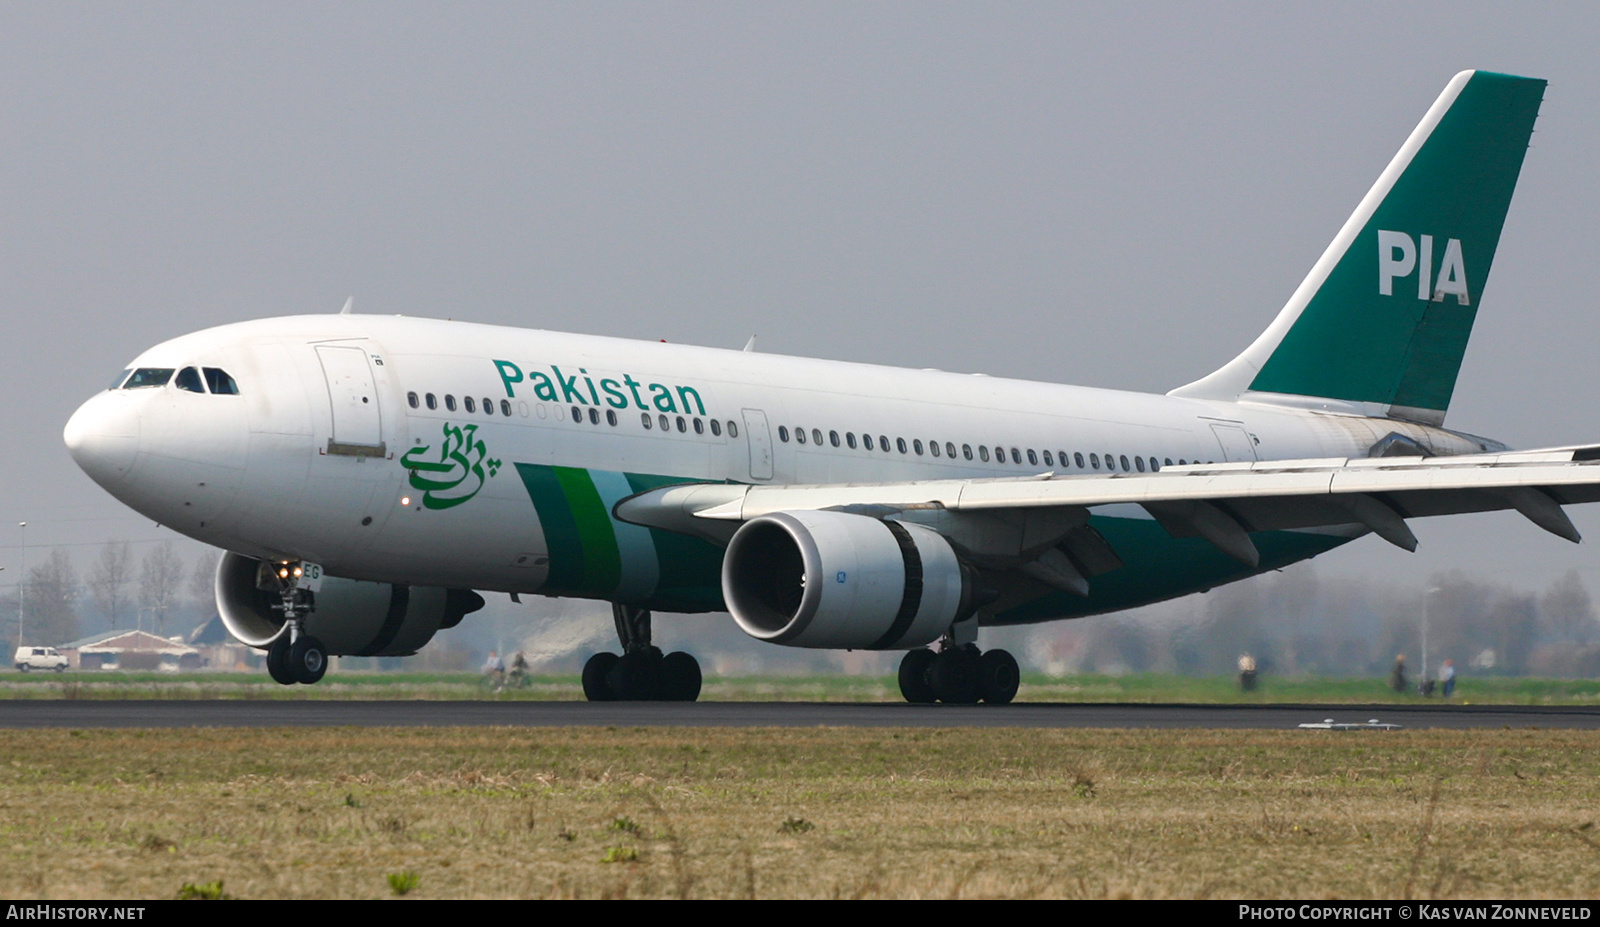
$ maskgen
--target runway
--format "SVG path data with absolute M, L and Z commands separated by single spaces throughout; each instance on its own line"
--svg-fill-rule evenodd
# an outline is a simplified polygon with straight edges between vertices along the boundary
M 570 727 L 944 727 L 1293 729 L 1309 721 L 1365 722 L 1375 720 L 1409 729 L 1525 728 L 1600 729 L 1600 708 L 1469 705 L 1220 705 L 1032 703 L 1003 706 L 954 706 L 887 703 L 711 702 L 691 703 L 637 703 L 441 701 L 15 700 L 0 702 L 0 729 L 364 726 L 425 727 L 457 726 Z

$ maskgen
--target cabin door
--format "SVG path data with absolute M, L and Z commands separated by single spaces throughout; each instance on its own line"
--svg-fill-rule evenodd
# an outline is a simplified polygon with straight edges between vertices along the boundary
M 332 431 L 328 453 L 345 453 L 363 456 L 382 456 L 383 438 L 378 393 L 366 349 L 358 346 L 317 345 L 316 350 L 325 375 L 332 411 Z
M 750 477 L 756 480 L 769 480 L 773 478 L 773 452 L 768 423 L 764 411 L 746 408 L 742 410 L 745 430 L 750 456 Z

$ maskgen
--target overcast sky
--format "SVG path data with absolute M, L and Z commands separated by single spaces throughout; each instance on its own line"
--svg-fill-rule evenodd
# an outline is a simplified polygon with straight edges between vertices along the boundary
M 903 4 L 45 3 L 0 4 L 0 302 L 7 319 L 0 376 L 8 440 L 0 498 L 0 564 L 15 577 L 22 519 L 31 563 L 52 545 L 71 545 L 82 568 L 103 540 L 174 537 L 118 505 L 72 465 L 59 436 L 70 412 L 148 345 L 205 326 L 273 315 L 336 310 L 352 294 L 359 309 L 736 347 L 758 332 L 762 350 L 1161 392 L 1224 364 L 1268 323 L 1453 73 L 1474 66 L 1551 81 L 1447 423 L 1523 447 L 1598 440 L 1596 268 L 1600 241 L 1600 8 L 1585 4 Z M 1414 556 L 1369 538 L 1317 561 L 1321 571 L 1426 587 L 1433 571 L 1455 567 L 1531 589 L 1574 567 L 1600 592 L 1600 505 L 1572 512 L 1590 542 L 1575 547 L 1505 514 L 1420 522 Z

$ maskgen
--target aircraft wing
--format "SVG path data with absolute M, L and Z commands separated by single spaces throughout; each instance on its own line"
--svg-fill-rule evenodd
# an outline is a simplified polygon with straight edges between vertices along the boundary
M 884 483 L 804 485 L 687 484 L 662 488 L 621 500 L 614 513 L 624 521 L 705 537 L 725 544 L 741 523 L 770 513 L 799 510 L 835 510 L 925 523 L 998 565 L 1023 566 L 1086 525 L 1092 506 L 1140 505 L 1176 537 L 1202 537 L 1252 567 L 1260 560 L 1249 534 L 1260 531 L 1358 525 L 1409 551 L 1418 544 L 1405 519 L 1425 516 L 1513 509 L 1549 532 L 1576 542 L 1580 537 L 1561 506 L 1600 500 L 1600 445 L 1464 456 L 1303 459 L 1165 467 L 1155 473 L 1065 476 L 1048 473 L 1018 478 L 938 480 Z M 996 524 L 1011 524 L 1013 536 L 997 541 Z

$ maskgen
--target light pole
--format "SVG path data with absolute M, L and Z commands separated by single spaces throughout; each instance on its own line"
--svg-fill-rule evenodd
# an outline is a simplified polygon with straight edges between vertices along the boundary
M 19 591 L 18 640 L 17 644 L 19 648 L 23 646 L 25 601 L 26 593 L 26 521 L 22 521 L 18 523 L 21 536 L 20 550 L 21 566 L 18 583 Z
M 1426 685 L 1428 678 L 1428 633 L 1432 599 L 1439 593 L 1443 591 L 1443 587 L 1435 586 L 1429 588 L 1425 596 L 1421 627 L 1421 661 L 1418 680 L 1420 686 Z

